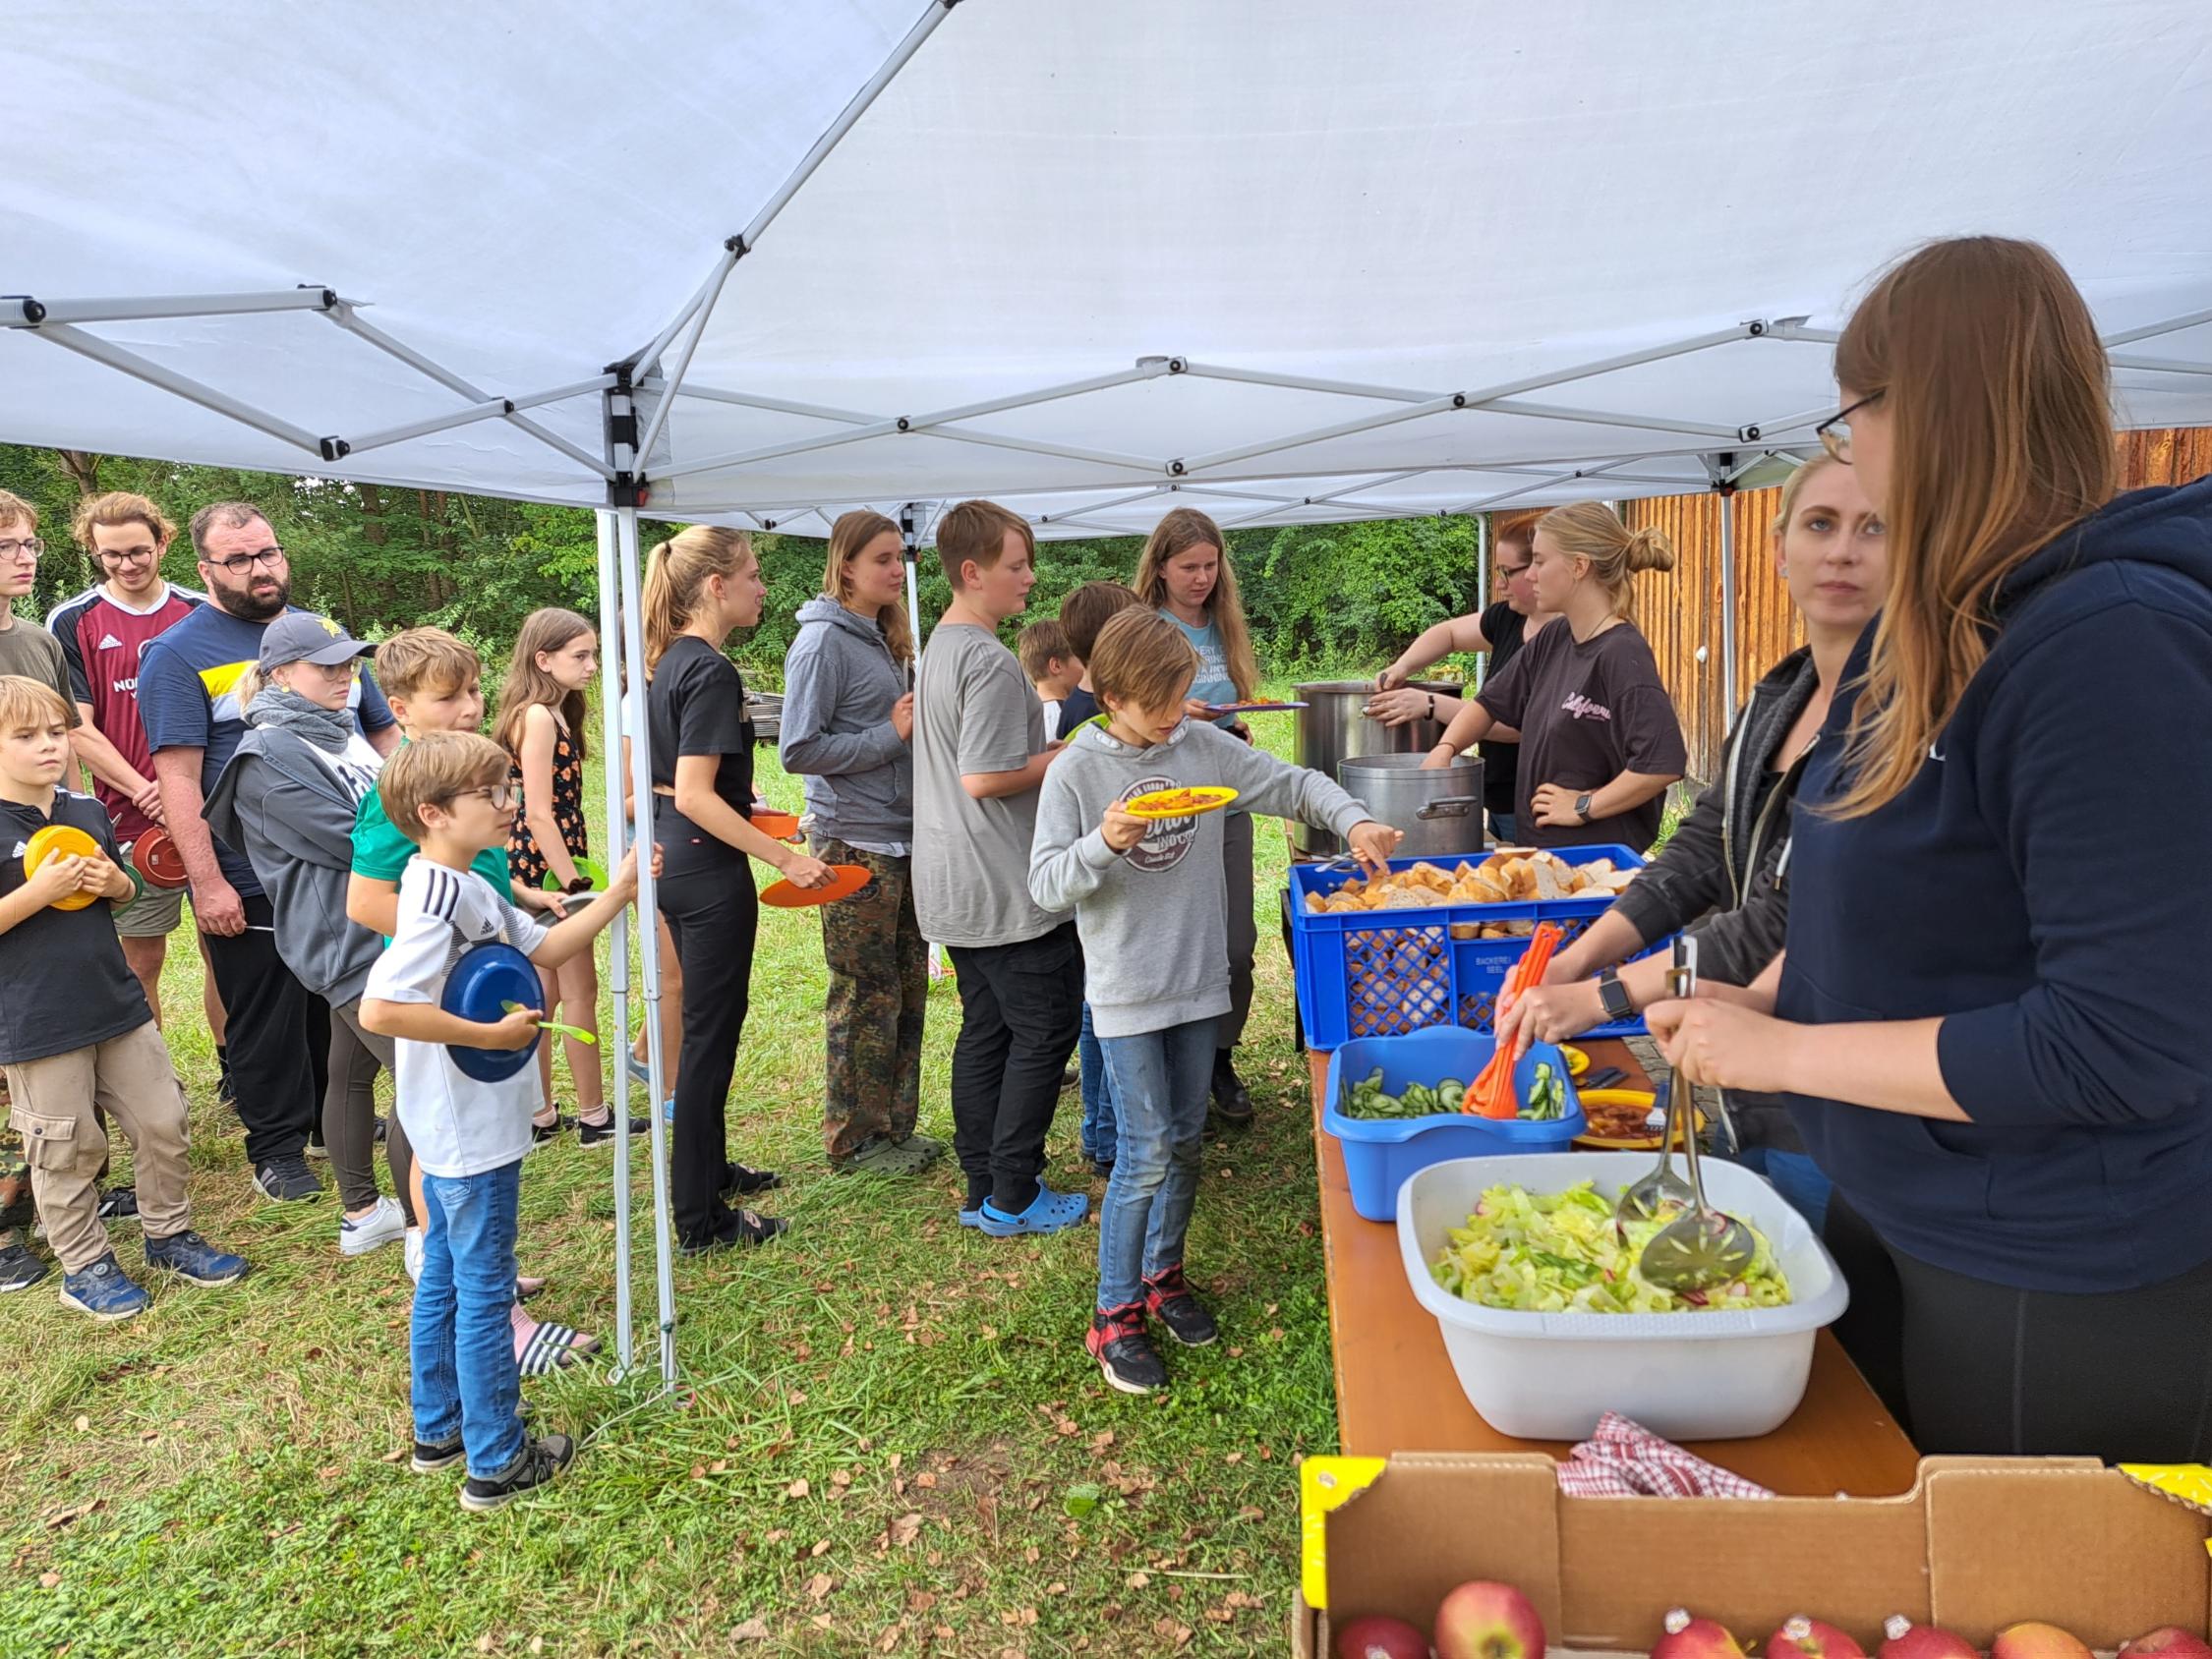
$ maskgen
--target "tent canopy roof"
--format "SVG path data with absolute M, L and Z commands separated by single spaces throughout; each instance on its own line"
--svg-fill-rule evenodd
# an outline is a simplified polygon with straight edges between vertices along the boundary
M 672 0 L 640 9 L 553 0 L 518 11 L 387 0 L 368 40 L 358 11 L 210 0 L 34 0 L 0 44 L 17 150 L 0 181 L 0 293 L 32 296 L 44 317 L 0 301 L 0 439 L 606 505 L 608 369 L 636 364 L 653 514 L 822 530 L 841 506 L 997 496 L 1062 535 L 1142 530 L 1182 498 L 1235 523 L 1325 520 L 1691 490 L 1772 449 L 1803 449 L 1834 401 L 1826 338 L 1882 262 L 1926 237 L 1989 230 L 2049 243 L 2086 292 L 2117 347 L 2119 413 L 2126 426 L 2212 425 L 2212 26 L 2195 0 L 1960 0 L 1945 7 L 1700 1 L 1644 10 L 1571 0 L 1534 12 L 1438 0 L 1355 8 L 1324 0 L 1126 0 L 1113 6 L 936 0 Z M 287 309 L 204 310 L 210 294 Z

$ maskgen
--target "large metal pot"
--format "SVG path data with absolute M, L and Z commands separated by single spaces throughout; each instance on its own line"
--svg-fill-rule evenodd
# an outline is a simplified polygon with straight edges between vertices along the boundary
M 1394 728 L 1365 714 L 1366 703 L 1374 695 L 1373 681 L 1333 681 L 1299 684 L 1295 697 L 1308 706 L 1296 713 L 1295 757 L 1298 763 L 1342 783 L 1340 764 L 1350 757 L 1394 754 L 1426 755 L 1443 736 L 1440 723 L 1423 718 Z M 1328 830 L 1299 824 L 1293 830 L 1299 850 L 1312 856 L 1329 856 L 1343 849 Z M 1416 682 L 1417 688 L 1456 697 L 1466 689 L 1458 684 Z
M 1405 832 L 1395 857 L 1439 859 L 1481 855 L 1484 849 L 1483 764 L 1479 757 L 1463 756 L 1444 768 L 1422 770 L 1423 755 L 1396 754 L 1349 758 L 1340 764 L 1339 778 L 1346 791 L 1363 803 L 1373 818 Z

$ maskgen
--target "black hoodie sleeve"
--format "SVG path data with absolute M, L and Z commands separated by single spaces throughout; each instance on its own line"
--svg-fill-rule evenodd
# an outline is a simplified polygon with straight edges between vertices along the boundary
M 1723 853 L 1724 786 L 1717 782 L 1705 789 L 1659 854 L 1615 900 L 1615 907 L 1636 927 L 1645 944 L 1687 927 L 1709 912 L 1726 906 L 1732 899 Z M 1726 776 L 1724 756 L 1719 775 Z

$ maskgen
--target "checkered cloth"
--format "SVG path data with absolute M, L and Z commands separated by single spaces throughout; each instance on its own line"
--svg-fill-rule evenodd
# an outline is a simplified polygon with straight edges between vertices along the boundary
M 1592 1438 L 1574 1447 L 1569 1459 L 1558 1466 L 1558 1484 L 1563 1494 L 1574 1497 L 1714 1497 L 1751 1499 L 1773 1498 L 1774 1492 L 1704 1460 L 1617 1413 L 1604 1414 Z

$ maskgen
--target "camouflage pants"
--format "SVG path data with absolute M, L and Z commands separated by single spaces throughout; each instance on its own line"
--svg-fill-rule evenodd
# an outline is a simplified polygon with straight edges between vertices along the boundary
M 875 879 L 849 898 L 820 908 L 829 983 L 826 1010 L 827 1053 L 823 1133 L 827 1155 L 839 1160 L 858 1150 L 872 1135 L 901 1139 L 912 1133 L 916 1122 L 928 977 L 927 950 L 916 917 L 910 884 L 910 861 L 859 850 L 832 837 L 814 836 L 811 851 L 826 862 L 860 865 Z

